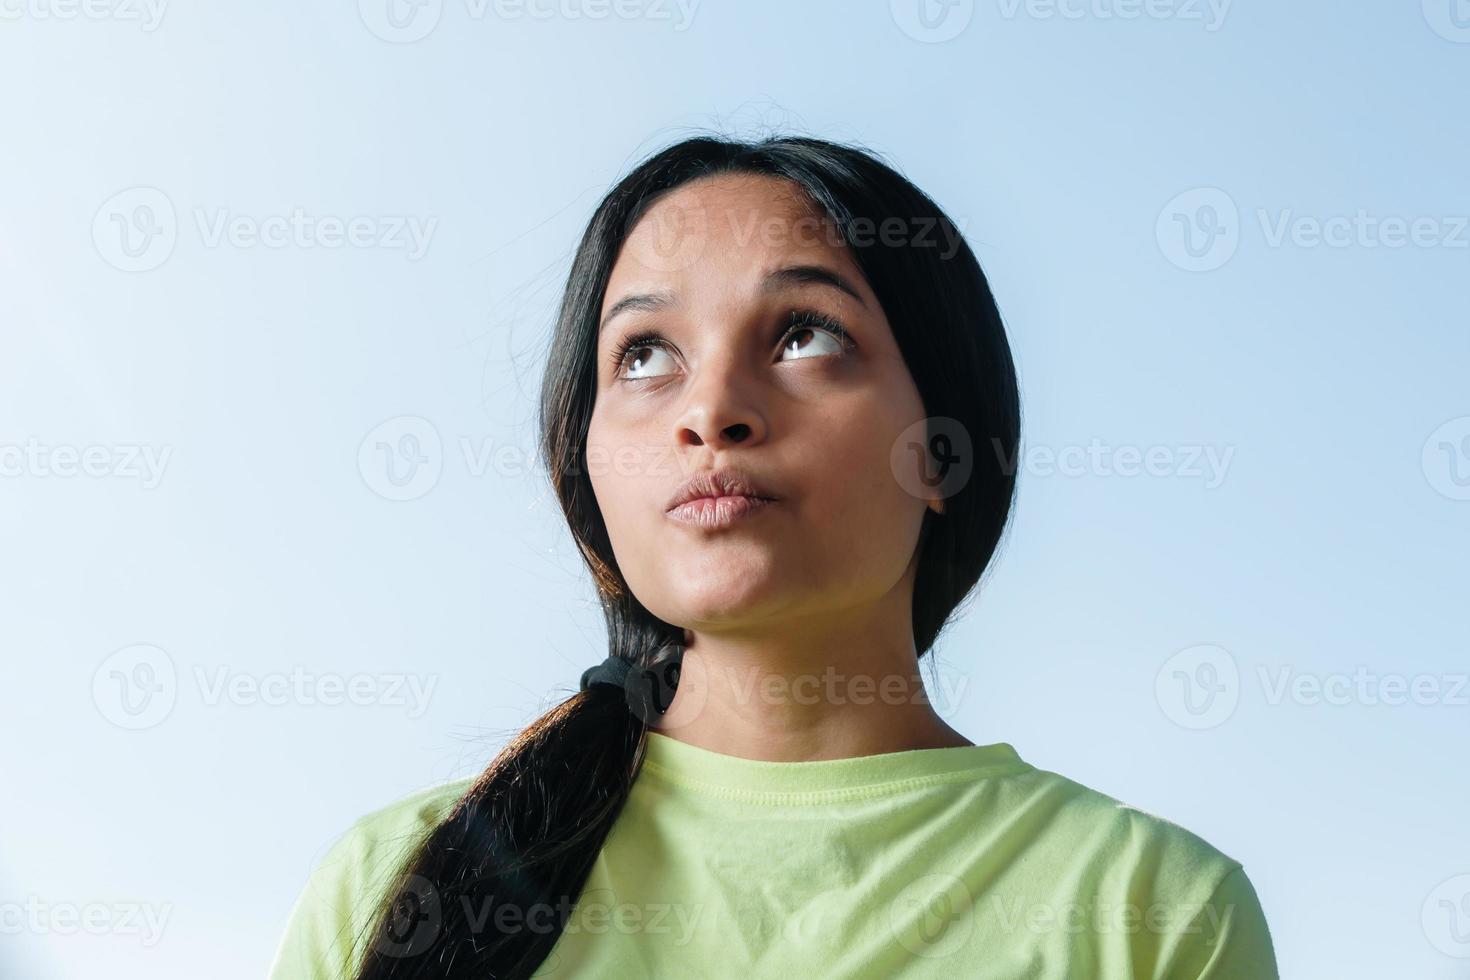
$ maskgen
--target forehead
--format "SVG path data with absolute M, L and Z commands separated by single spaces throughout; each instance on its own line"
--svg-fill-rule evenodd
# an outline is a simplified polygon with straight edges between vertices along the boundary
M 680 186 L 655 202 L 640 218 L 625 240 L 610 277 L 603 308 L 627 290 L 658 290 L 682 293 L 717 288 L 723 292 L 752 290 L 765 274 L 784 265 L 812 263 L 828 266 L 859 282 L 862 278 L 835 225 L 794 183 L 780 178 L 748 174 L 727 174 L 699 179 Z

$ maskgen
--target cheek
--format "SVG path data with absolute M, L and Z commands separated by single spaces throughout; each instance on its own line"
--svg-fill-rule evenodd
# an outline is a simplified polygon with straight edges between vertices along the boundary
M 836 407 L 831 419 L 810 432 L 798 462 L 806 498 L 803 508 L 804 521 L 822 541 L 823 561 L 839 568 L 845 563 L 885 577 L 902 571 L 909 560 L 923 516 L 924 503 L 905 490 L 893 472 L 891 458 L 892 447 L 911 420 L 909 409 L 899 409 L 891 403 L 866 400 Z M 921 416 L 923 408 L 915 407 L 913 418 Z
M 662 497 L 679 477 L 668 476 L 667 452 L 649 444 L 636 430 L 594 413 L 588 429 L 585 466 L 619 564 L 630 576 L 629 563 L 643 559 L 644 551 L 640 544 L 647 544 L 651 533 L 656 531 Z
M 632 439 L 615 425 L 611 425 L 594 414 L 589 426 L 584 463 L 610 537 L 616 542 L 634 510 L 636 488 L 636 466 L 629 466 L 629 456 L 636 452 Z

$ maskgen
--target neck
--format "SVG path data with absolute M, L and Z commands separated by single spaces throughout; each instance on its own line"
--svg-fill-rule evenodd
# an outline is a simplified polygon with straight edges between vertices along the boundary
M 671 738 L 727 755 L 772 761 L 836 759 L 916 749 L 965 746 L 974 744 L 946 723 L 935 710 L 922 679 L 907 617 L 894 629 L 847 611 L 823 621 L 783 622 L 775 628 L 688 632 L 676 695 L 655 730 Z

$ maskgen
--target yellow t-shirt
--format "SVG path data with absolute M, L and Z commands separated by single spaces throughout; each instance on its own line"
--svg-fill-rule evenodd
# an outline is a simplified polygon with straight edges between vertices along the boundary
M 856 978 L 1218 980 L 1277 980 L 1272 940 L 1256 894 L 1241 864 L 1181 827 L 1021 760 L 1009 743 L 906 751 L 846 759 L 794 762 L 748 760 L 696 747 L 651 731 L 645 763 L 552 952 L 535 978 Z M 314 870 L 293 911 L 272 968 L 271 980 L 342 980 L 351 976 L 366 930 L 399 861 L 416 838 L 439 820 L 472 783 L 468 778 L 412 795 L 357 821 Z M 549 909 L 525 919 L 531 927 L 550 921 Z

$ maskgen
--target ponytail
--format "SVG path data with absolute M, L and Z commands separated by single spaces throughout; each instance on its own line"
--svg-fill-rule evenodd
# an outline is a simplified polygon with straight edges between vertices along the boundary
M 539 718 L 508 744 L 438 826 L 415 849 L 398 872 L 373 923 L 355 980 L 442 980 L 518 980 L 532 975 L 558 941 L 594 862 L 628 796 L 642 759 L 650 719 L 668 709 L 683 650 L 676 647 L 672 656 L 653 657 L 642 667 L 614 655 L 582 675 L 582 690 Z

